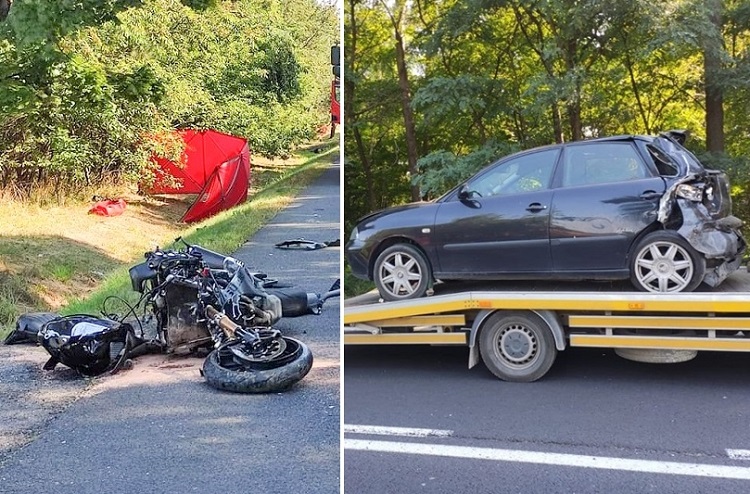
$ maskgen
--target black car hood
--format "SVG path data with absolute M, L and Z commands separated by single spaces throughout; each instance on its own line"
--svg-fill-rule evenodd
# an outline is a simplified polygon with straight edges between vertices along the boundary
M 433 205 L 434 201 L 425 201 L 423 202 L 419 202 L 385 208 L 368 214 L 360 218 L 357 222 L 358 225 L 364 222 L 372 221 L 384 216 L 403 211 L 420 208 Z

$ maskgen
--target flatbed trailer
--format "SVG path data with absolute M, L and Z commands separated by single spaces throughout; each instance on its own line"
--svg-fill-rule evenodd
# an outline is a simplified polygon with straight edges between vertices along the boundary
M 553 364 L 558 352 L 570 347 L 612 348 L 622 357 L 643 362 L 677 362 L 691 359 L 700 351 L 750 352 L 750 274 L 743 269 L 732 274 L 719 288 L 699 292 L 670 294 L 636 292 L 626 283 L 598 283 L 586 282 L 566 283 L 522 282 L 436 284 L 434 295 L 414 300 L 383 302 L 375 292 L 344 300 L 344 345 L 460 345 L 469 347 L 469 369 L 481 360 L 499 378 L 510 381 L 529 382 L 543 377 Z

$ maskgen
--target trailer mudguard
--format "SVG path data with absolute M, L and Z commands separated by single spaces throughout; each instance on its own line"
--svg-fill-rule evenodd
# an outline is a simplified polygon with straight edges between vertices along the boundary
M 478 346 L 476 342 L 479 332 L 485 321 L 488 317 L 498 311 L 498 309 L 492 310 L 481 310 L 477 315 L 473 322 L 469 337 L 469 370 L 479 363 L 480 357 Z M 532 312 L 539 316 L 549 327 L 554 337 L 556 349 L 559 351 L 565 350 L 566 346 L 565 334 L 562 325 L 556 312 L 548 310 L 532 310 Z

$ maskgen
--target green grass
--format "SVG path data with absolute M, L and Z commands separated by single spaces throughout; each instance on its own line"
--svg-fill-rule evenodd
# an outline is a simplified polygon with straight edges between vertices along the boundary
M 14 321 L 16 320 L 19 314 L 17 308 L 18 302 L 15 291 L 11 289 L 5 284 L 0 290 L 0 321 L 7 321 L 8 327 Z M 8 328 L 4 331 L 0 327 L 0 337 L 4 338 Z
M 366 293 L 376 288 L 374 282 L 367 280 L 363 280 L 354 276 L 351 272 L 351 267 L 347 264 L 344 265 L 344 296 L 347 298 Z
M 56 280 L 62 282 L 66 282 L 71 280 L 76 271 L 76 267 L 72 264 L 68 263 L 63 263 L 61 264 L 56 264 L 52 267 L 51 272 L 51 276 Z

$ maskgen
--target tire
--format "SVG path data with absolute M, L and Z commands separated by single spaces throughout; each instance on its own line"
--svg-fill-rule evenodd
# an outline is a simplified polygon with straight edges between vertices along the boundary
M 694 291 L 701 283 L 705 274 L 705 259 L 685 240 L 675 232 L 667 231 L 656 231 L 645 236 L 637 245 L 633 252 L 630 263 L 630 276 L 631 282 L 638 290 L 657 293 L 662 292 L 673 293 Z
M 373 277 L 378 290 L 383 299 L 389 301 L 412 299 L 424 296 L 432 280 L 432 272 L 429 264 L 420 250 L 408 244 L 402 243 L 387 248 L 378 256 L 374 264 Z
M 203 364 L 203 374 L 208 384 L 216 389 L 240 393 L 266 393 L 284 391 L 305 377 L 312 367 L 313 357 L 308 347 L 303 343 L 295 339 L 284 337 L 286 346 L 282 354 L 272 360 L 252 363 L 245 362 L 239 363 L 233 358 L 228 350 L 230 345 L 241 345 L 236 341 L 232 341 L 223 345 L 210 353 Z
M 672 350 L 650 349 L 626 348 L 614 348 L 615 354 L 627 360 L 643 363 L 664 364 L 669 364 L 686 362 L 695 358 L 698 353 L 696 350 Z
M 531 312 L 511 311 L 500 311 L 489 317 L 483 326 L 479 336 L 480 355 L 487 368 L 497 377 L 505 381 L 516 382 L 532 382 L 538 380 L 548 372 L 555 360 L 557 352 L 553 335 L 548 325 L 537 315 Z

